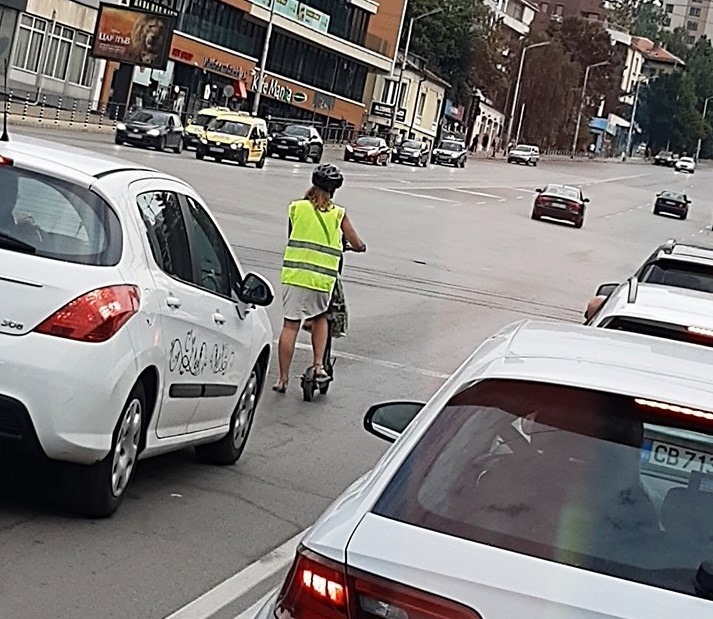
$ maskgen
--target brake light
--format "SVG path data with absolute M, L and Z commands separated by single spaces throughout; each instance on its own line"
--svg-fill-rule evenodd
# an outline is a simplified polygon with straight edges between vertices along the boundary
M 656 409 L 662 411 L 682 415 L 690 416 L 709 421 L 713 421 L 713 413 L 708 412 L 677 405 L 671 404 L 640 398 L 635 398 L 635 401 L 639 406 Z
M 687 329 L 690 333 L 706 337 L 713 337 L 713 330 L 709 329 L 701 328 L 702 327 L 689 326 Z
M 127 285 L 117 285 L 94 290 L 75 299 L 57 311 L 38 326 L 34 331 L 47 335 L 80 341 L 97 343 L 106 341 L 116 334 L 127 321 L 139 310 L 140 294 L 137 286 Z
M 471 609 L 458 603 L 439 596 L 390 581 L 370 574 L 349 570 L 349 587 L 353 619 L 391 618 L 400 619 L 482 619 L 480 615 Z
M 548 205 L 552 202 L 547 198 L 543 197 L 539 197 L 536 200 L 536 204 L 539 206 Z
M 0 155 L 0 166 L 10 166 L 14 165 L 14 161 L 11 159 L 7 157 Z
M 275 608 L 275 616 L 279 619 L 348 619 L 346 581 L 343 566 L 302 548 L 298 552 L 296 559 L 286 579 Z

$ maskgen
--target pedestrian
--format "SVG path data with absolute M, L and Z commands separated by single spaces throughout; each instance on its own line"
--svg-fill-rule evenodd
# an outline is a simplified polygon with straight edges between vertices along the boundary
M 354 251 L 366 252 L 366 246 L 355 230 L 344 209 L 332 202 L 335 191 L 343 185 L 343 176 L 339 168 L 331 164 L 322 164 L 315 169 L 312 175 L 312 186 L 303 199 L 291 203 L 289 207 L 289 238 L 284 256 L 281 278 L 283 289 L 284 321 L 278 344 L 279 377 L 272 390 L 285 394 L 289 381 L 289 372 L 301 323 L 304 319 L 310 321 L 314 372 L 317 382 L 325 382 L 330 379 L 322 364 L 327 341 L 329 324 L 326 316 L 338 275 L 339 266 L 342 258 L 344 237 Z

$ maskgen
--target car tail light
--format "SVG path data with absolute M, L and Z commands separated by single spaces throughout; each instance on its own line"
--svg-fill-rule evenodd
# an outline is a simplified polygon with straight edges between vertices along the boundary
M 551 201 L 547 198 L 543 197 L 538 197 L 536 200 L 536 205 L 541 206 L 545 206 L 549 205 Z
M 299 551 L 280 593 L 275 607 L 274 616 L 278 619 L 380 619 L 483 619 L 470 608 L 441 597 L 356 570 L 349 570 L 346 576 L 344 566 L 303 548 Z
M 4 156 L 0 155 L 0 166 L 13 166 L 14 162 L 12 159 Z
M 348 579 L 350 599 L 353 619 L 372 619 L 376 618 L 391 619 L 481 619 L 480 615 L 468 607 L 442 597 L 397 583 L 369 574 L 350 570 Z
M 653 409 L 667 413 L 671 413 L 677 416 L 681 415 L 694 417 L 699 419 L 703 419 L 707 421 L 713 421 L 713 413 L 690 408 L 688 407 L 640 398 L 635 398 L 634 401 L 641 407 Z
M 568 210 L 575 212 L 579 211 L 580 209 L 580 207 L 578 203 L 575 203 L 571 202 L 567 204 Z
M 75 299 L 57 311 L 38 326 L 34 331 L 47 335 L 80 341 L 97 343 L 106 341 L 119 331 L 124 324 L 139 310 L 140 294 L 137 286 L 127 285 L 117 285 L 94 290 Z

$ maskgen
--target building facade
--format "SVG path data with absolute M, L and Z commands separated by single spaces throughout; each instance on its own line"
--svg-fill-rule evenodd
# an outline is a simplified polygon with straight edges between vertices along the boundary
M 578 17 L 594 21 L 606 22 L 608 15 L 607 10 L 601 0 L 541 0 L 539 3 L 539 10 L 533 22 L 533 29 L 538 30 L 545 30 L 549 25 L 551 21 L 561 21 L 567 17 Z
M 652 41 L 647 38 L 634 36 L 632 39 L 632 47 L 643 57 L 644 61 L 641 71 L 641 75 L 647 79 L 658 76 L 659 74 L 672 72 L 677 69 L 681 69 L 685 68 L 685 62 L 681 59 L 670 52 L 658 42 Z
M 505 115 L 493 106 L 491 101 L 483 100 L 480 104 L 480 112 L 476 119 L 472 133 L 473 137 L 469 148 L 474 152 L 480 152 L 491 153 L 495 150 L 501 150 L 503 137 L 503 131 L 505 120 Z
M 0 76 L 3 80 L 0 83 L 0 88 L 2 90 L 4 78 L 10 76 L 5 76 L 5 67 L 8 66 L 8 74 L 11 61 L 11 57 L 14 41 L 14 37 L 20 15 L 26 8 L 27 0 L 0 0 Z
M 55 105 L 59 98 L 87 101 L 91 100 L 96 81 L 103 65 L 91 57 L 91 44 L 100 0 L 27 0 L 24 7 L 17 17 L 10 54 L 10 67 L 7 84 L 17 98 L 29 96 L 37 102 L 43 96 L 49 99 L 50 104 Z
M 275 0 L 273 19 L 274 28 L 270 42 L 259 114 L 266 117 L 324 122 L 335 121 L 357 127 L 362 123 L 367 80 L 370 72 L 386 72 L 391 70 L 404 13 L 405 0 L 343 0 Z M 168 66 L 165 72 L 134 71 L 134 92 L 145 95 L 145 85 L 149 84 L 148 101 L 166 104 L 180 96 L 186 113 L 192 113 L 205 106 L 219 104 L 250 110 L 258 86 L 259 64 L 270 16 L 271 0 L 153 0 L 157 4 L 178 11 L 179 16 L 171 45 Z M 101 96 L 104 101 L 110 100 L 113 77 L 118 63 L 108 63 Z
M 371 72 L 367 79 L 366 93 L 365 122 L 363 129 L 368 132 L 385 135 L 390 132 L 392 115 L 398 92 L 398 103 L 394 120 L 394 132 L 402 137 L 428 141 L 432 143 L 436 140 L 440 120 L 442 115 L 446 92 L 450 85 L 425 67 L 423 61 L 411 55 L 402 76 L 400 66 L 393 76 L 378 72 Z M 400 90 L 397 86 L 399 76 L 402 77 Z M 398 63 L 402 63 L 402 58 L 399 54 Z
M 687 44 L 692 45 L 701 37 L 713 38 L 713 7 L 710 0 L 683 0 L 679 2 L 664 1 L 663 5 L 666 13 L 666 24 L 671 31 L 679 27 L 685 31 L 685 40 Z

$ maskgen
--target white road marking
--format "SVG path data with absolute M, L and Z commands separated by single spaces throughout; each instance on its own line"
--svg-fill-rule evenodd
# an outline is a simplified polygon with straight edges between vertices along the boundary
M 378 189 L 382 191 L 404 195 L 424 199 L 435 201 L 450 203 L 456 203 L 455 201 L 442 198 L 435 197 L 423 194 L 420 194 L 399 190 L 380 187 Z
M 622 176 L 596 180 L 591 182 L 587 184 L 589 185 L 599 184 L 613 182 L 624 180 L 627 180 L 649 176 L 652 173 L 645 173 L 643 174 L 632 175 L 626 176 Z
M 475 204 L 477 205 L 484 205 L 487 203 L 484 201 L 480 201 Z
M 500 202 L 505 202 L 508 201 L 504 198 L 501 198 L 497 201 Z
M 192 602 L 170 615 L 167 619 L 207 619 L 226 606 L 242 597 L 260 583 L 273 576 L 290 564 L 294 557 L 296 549 L 307 531 L 303 531 L 233 576 L 219 584 Z
M 394 362 L 343 352 L 333 351 L 332 354 L 335 358 L 341 358 L 354 361 L 362 362 L 387 368 L 418 374 L 429 377 L 444 379 L 448 379 L 450 375 L 412 366 L 410 366 Z M 307 350 L 311 351 L 311 345 L 304 343 L 298 342 L 295 347 L 303 350 Z
M 451 191 L 482 197 L 494 199 L 498 199 L 502 197 L 499 196 L 482 192 L 468 190 L 456 188 L 447 188 Z
M 234 619 L 252 619 L 258 611 L 262 608 L 269 598 L 273 592 L 267 594 L 252 606 L 242 613 Z
M 525 198 L 522 196 L 518 196 L 514 199 L 519 200 L 521 200 Z

